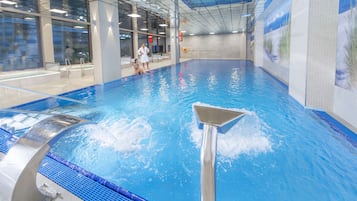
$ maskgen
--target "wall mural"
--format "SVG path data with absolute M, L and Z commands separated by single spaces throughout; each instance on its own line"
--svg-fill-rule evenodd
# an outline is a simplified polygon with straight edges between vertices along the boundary
M 264 20 L 264 60 L 273 63 L 279 64 L 284 67 L 289 68 L 290 42 L 290 18 L 291 0 L 285 1 L 265 16 L 267 16 Z M 269 6 L 266 11 L 269 11 Z
M 336 72 L 335 85 L 352 91 L 357 92 L 357 25 L 357 21 L 356 0 L 340 0 L 339 5 L 338 30 L 337 47 Z

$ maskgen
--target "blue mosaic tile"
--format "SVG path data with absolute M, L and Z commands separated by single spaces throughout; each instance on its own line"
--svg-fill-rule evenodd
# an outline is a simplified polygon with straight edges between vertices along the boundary
M 10 133 L 5 130 L 1 128 L 0 129 L 0 152 L 5 153 L 7 153 L 12 144 L 17 140 L 10 134 Z
M 82 199 L 88 201 L 106 200 L 107 201 L 130 201 L 132 200 L 110 189 L 87 177 L 75 171 L 63 164 L 58 162 L 50 157 L 46 156 L 40 165 L 39 172 L 46 177 L 50 179 L 70 192 Z
M 147 201 L 147 200 L 121 187 L 117 186 L 117 185 L 106 180 L 82 168 L 63 159 L 51 153 L 48 153 L 47 156 L 48 157 L 58 162 L 83 176 L 87 177 L 96 182 L 100 185 L 104 186 L 134 201 Z

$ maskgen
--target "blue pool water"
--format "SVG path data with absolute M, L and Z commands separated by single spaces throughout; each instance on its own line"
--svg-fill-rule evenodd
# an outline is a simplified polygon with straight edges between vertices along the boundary
M 289 96 L 286 86 L 249 62 L 241 61 L 207 60 L 194 60 L 171 67 L 159 69 L 141 76 L 133 76 L 101 86 L 96 86 L 67 94 L 70 97 L 86 100 L 88 105 L 77 105 L 49 100 L 26 105 L 23 109 L 36 109 L 45 112 L 65 113 L 89 119 L 96 123 L 83 126 L 71 131 L 57 142 L 51 152 L 143 197 L 153 201 L 200 201 L 200 150 L 201 132 L 197 127 L 192 107 L 192 103 L 201 103 L 220 107 L 244 110 L 248 113 L 227 133 L 218 137 L 217 171 L 217 201 L 248 200 L 283 201 L 290 200 L 303 201 L 328 200 L 356 200 L 357 194 L 357 142 L 338 132 L 310 110 L 305 109 Z

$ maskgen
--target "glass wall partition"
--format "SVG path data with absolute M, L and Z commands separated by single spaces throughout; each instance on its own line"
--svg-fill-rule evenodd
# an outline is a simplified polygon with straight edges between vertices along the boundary
M 8 8 L 13 8 L 15 9 L 24 11 L 29 12 L 38 12 L 38 5 L 37 0 L 18 0 L 14 1 L 0 1 L 0 3 L 1 7 Z
M 120 28 L 129 29 L 127 30 L 132 30 L 132 18 L 128 16 L 128 15 L 132 13 L 131 5 L 122 1 L 119 1 L 118 6 L 119 25 Z
M 120 39 L 121 57 L 121 64 L 129 64 L 131 63 L 131 59 L 133 54 L 133 49 L 132 32 L 122 31 L 120 31 Z
M 67 22 L 56 20 L 52 20 L 53 37 L 54 53 L 55 61 L 61 64 L 65 64 L 65 60 L 68 56 L 71 64 L 79 64 L 82 62 L 86 63 L 91 61 L 91 56 L 89 38 L 89 27 L 86 25 Z
M 0 71 L 4 71 L 21 70 L 31 68 L 36 68 L 42 65 L 40 54 L 38 28 L 38 17 L 28 15 L 12 13 L 4 12 L 0 12 Z
M 159 36 L 155 36 L 153 37 L 152 48 L 152 53 L 155 54 L 159 54 L 161 55 L 166 52 L 165 45 L 166 47 L 166 38 L 164 37 Z
M 88 18 L 88 0 L 71 0 L 73 1 L 65 0 L 52 0 L 50 1 L 51 9 L 51 16 L 53 16 L 81 21 L 85 22 L 89 21 Z
M 137 18 L 137 23 L 138 31 L 144 32 L 148 32 L 149 31 L 148 22 L 147 11 L 146 11 L 142 9 L 138 8 L 137 10 L 138 14 L 142 17 Z

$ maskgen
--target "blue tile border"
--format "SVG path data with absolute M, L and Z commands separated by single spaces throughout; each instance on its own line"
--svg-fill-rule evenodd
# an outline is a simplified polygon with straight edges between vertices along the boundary
M 86 201 L 95 201 L 99 200 L 112 201 L 132 201 L 132 200 L 112 190 L 85 176 L 84 176 L 63 164 L 58 162 L 50 157 L 46 156 L 42 161 L 40 166 L 38 172 L 63 188 L 75 195 L 79 198 Z
M 314 113 L 321 119 L 327 123 L 330 127 L 330 128 L 339 133 L 346 138 L 346 140 L 350 142 L 353 146 L 357 147 L 357 133 L 355 133 L 340 122 L 338 121 L 327 113 L 323 111 L 321 111 L 313 110 Z
M 147 201 L 146 199 L 139 196 L 121 187 L 120 187 L 113 183 L 108 181 L 103 178 L 96 175 L 76 165 L 67 161 L 56 155 L 50 152 L 46 155 L 50 158 L 62 164 L 79 173 L 84 176 L 85 176 L 102 185 L 134 201 Z
M 289 88 L 288 84 L 279 79 L 267 70 L 260 66 L 255 66 L 257 67 L 263 71 L 271 77 L 287 90 L 289 89 Z

